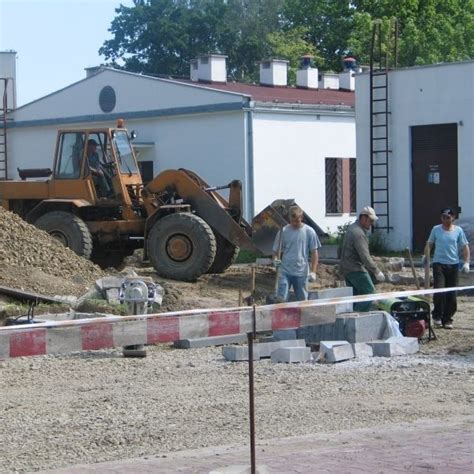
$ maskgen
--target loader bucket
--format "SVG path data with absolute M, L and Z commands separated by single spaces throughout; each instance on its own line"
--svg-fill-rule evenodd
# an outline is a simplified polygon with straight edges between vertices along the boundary
M 264 209 L 252 219 L 252 241 L 257 248 L 261 251 L 263 255 L 268 256 L 272 255 L 272 249 L 274 241 L 278 232 L 281 228 L 289 223 L 289 210 L 292 205 L 297 205 L 293 199 L 280 199 L 275 201 Z M 303 222 L 313 228 L 320 239 L 328 236 L 311 218 L 304 210 L 304 217 Z

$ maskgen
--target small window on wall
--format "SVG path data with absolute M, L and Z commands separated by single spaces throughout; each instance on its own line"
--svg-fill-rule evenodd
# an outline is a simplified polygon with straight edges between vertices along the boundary
M 142 179 L 142 180 L 145 185 L 152 181 L 154 177 L 153 165 L 153 161 L 140 161 L 139 160 L 138 165 Z
M 350 190 L 349 189 L 350 195 L 350 213 L 357 213 L 356 204 L 357 200 L 356 187 L 357 182 L 356 179 L 356 158 L 349 158 L 350 172 L 350 180 L 349 184 Z
M 342 186 L 342 159 L 336 158 L 326 158 L 325 169 L 326 167 L 326 213 L 331 214 L 343 213 Z
M 325 163 L 325 176 L 326 180 L 325 184 L 326 196 L 326 214 L 333 214 L 352 213 L 356 212 L 356 173 L 355 158 L 326 158 Z

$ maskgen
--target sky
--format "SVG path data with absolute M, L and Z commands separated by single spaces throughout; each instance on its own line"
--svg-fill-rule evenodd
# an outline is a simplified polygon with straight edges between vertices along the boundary
M 115 16 L 115 10 L 121 4 L 128 7 L 133 6 L 133 0 L 0 0 L 0 51 L 13 50 L 17 52 L 16 71 L 17 106 L 23 105 L 85 78 L 85 68 L 99 65 L 105 62 L 105 58 L 99 55 L 98 51 L 105 40 L 112 39 L 112 34 L 108 31 Z

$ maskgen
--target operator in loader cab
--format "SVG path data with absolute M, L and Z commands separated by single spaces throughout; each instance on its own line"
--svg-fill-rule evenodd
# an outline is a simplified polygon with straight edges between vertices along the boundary
M 88 165 L 99 197 L 109 197 L 112 193 L 112 188 L 102 167 L 99 156 L 97 152 L 97 148 L 98 144 L 95 139 L 89 139 L 87 143 L 87 153 Z

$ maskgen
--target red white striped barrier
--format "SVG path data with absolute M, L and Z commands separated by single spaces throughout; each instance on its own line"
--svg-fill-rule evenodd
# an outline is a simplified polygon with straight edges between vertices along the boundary
M 181 339 L 241 334 L 253 331 L 253 307 L 238 307 L 234 308 L 192 310 L 157 314 L 125 316 L 116 316 L 88 319 L 38 323 L 39 324 L 0 327 L 0 360 L 16 357 L 66 353 L 70 352 L 95 350 L 141 344 L 151 344 L 171 342 Z M 256 331 L 269 331 L 285 329 L 293 329 L 313 324 L 322 324 L 334 322 L 336 315 L 336 304 L 353 303 L 411 296 L 420 296 L 450 291 L 473 290 L 473 286 L 437 289 L 391 292 L 368 295 L 304 301 L 262 306 L 257 306 L 255 311 Z

